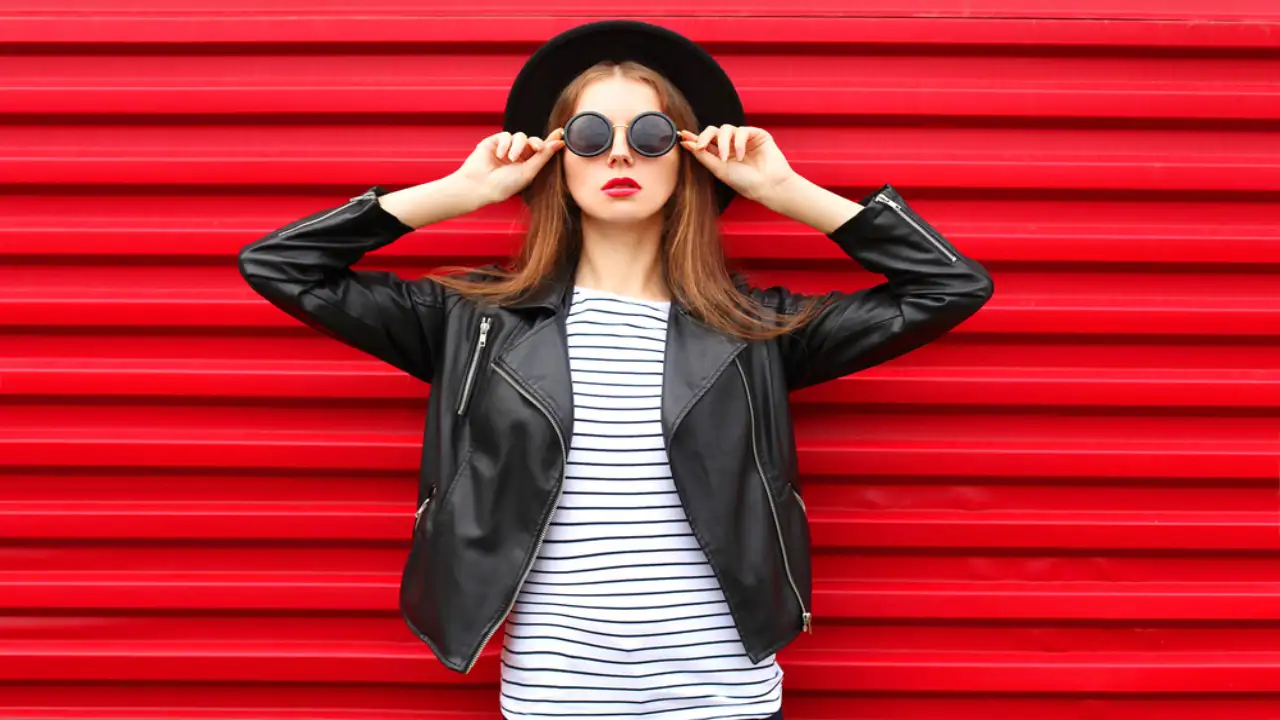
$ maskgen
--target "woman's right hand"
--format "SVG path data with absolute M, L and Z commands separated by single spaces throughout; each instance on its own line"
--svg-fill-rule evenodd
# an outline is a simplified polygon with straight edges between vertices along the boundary
M 502 202 L 526 187 L 557 151 L 564 147 L 561 129 L 555 129 L 546 140 L 536 137 L 528 137 L 523 133 L 501 132 L 490 136 L 481 141 L 455 174 L 477 190 L 486 204 Z

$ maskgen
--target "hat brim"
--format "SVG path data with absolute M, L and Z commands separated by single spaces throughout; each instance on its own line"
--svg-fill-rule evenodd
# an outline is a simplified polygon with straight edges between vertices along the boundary
M 547 125 L 553 106 L 563 89 L 584 71 L 601 61 L 635 61 L 657 71 L 669 80 L 688 100 L 696 116 L 698 128 L 714 125 L 745 125 L 745 114 L 738 94 L 731 80 L 714 58 L 695 42 L 667 28 L 643 22 L 626 20 L 607 20 L 580 25 L 553 37 L 531 55 L 515 78 L 508 96 L 503 119 L 503 131 L 542 137 L 547 131 Z M 738 193 L 716 178 L 715 196 L 721 214 Z

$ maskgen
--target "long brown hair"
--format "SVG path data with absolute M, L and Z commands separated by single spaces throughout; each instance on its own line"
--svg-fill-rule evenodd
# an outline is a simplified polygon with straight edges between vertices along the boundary
M 784 334 L 807 322 L 818 309 L 817 297 L 794 314 L 780 315 L 755 303 L 737 287 L 728 268 L 720 239 L 713 175 L 687 153 L 680 152 L 678 183 L 663 210 L 662 266 L 670 292 L 695 317 L 718 330 L 745 339 L 765 339 Z M 562 151 L 554 156 L 532 182 L 528 192 L 530 220 L 522 248 L 507 268 L 442 268 L 433 278 L 469 298 L 500 306 L 519 299 L 558 269 L 573 266 L 582 244 L 579 210 L 569 194 L 563 175 Z M 686 98 L 664 76 L 636 62 L 602 62 L 583 72 L 564 89 L 553 107 L 546 132 L 563 125 L 572 114 L 584 89 L 594 81 L 615 75 L 644 82 L 655 88 L 662 108 L 681 128 L 697 130 L 695 115 Z

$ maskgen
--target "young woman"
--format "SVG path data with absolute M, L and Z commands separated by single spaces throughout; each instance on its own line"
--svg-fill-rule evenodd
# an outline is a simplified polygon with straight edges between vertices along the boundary
M 781 718 L 781 671 L 774 654 L 812 624 L 809 530 L 801 490 L 787 393 L 881 363 L 937 338 L 978 310 L 993 293 L 992 281 L 885 185 L 858 203 L 830 192 L 796 174 L 767 130 L 747 125 L 736 91 L 717 63 L 694 43 L 668 30 L 632 21 L 587 24 L 556 37 L 530 58 L 511 89 L 502 131 L 481 141 L 456 173 L 390 193 L 380 186 L 271 232 L 240 252 L 240 271 L 256 291 L 294 317 L 431 384 L 416 515 L 401 587 L 401 610 L 408 624 L 447 668 L 468 673 L 499 626 L 506 628 L 501 655 L 501 709 L 506 718 Z M 869 290 L 806 296 L 778 287 L 758 288 L 726 270 L 716 217 L 737 194 L 825 233 L 853 259 L 887 279 Z M 407 280 L 388 272 L 351 269 L 364 255 L 416 229 L 523 193 L 532 213 L 523 247 L 509 265 Z

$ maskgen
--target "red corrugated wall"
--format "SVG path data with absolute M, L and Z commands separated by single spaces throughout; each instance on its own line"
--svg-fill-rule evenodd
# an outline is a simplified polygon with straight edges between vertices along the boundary
M 0 0 L 0 718 L 497 717 L 495 642 L 469 677 L 445 671 L 399 618 L 395 593 L 410 534 L 426 386 L 307 329 L 255 296 L 236 273 L 235 250 L 271 229 L 379 183 L 395 188 L 442 176 L 498 124 L 507 86 L 525 56 L 547 36 L 606 10 L 636 13 L 705 41 L 737 82 L 753 122 L 771 129 L 799 172 L 852 197 L 888 181 L 997 278 L 990 305 L 942 341 L 876 369 L 797 395 L 799 444 L 815 544 L 815 631 L 783 651 L 789 719 L 1280 718 L 1280 227 L 1280 7 L 1272 0 L 809 0 L 650 0 L 606 7 L 585 0 L 433 2 L 388 1 Z M 814 290 L 872 283 L 818 233 L 742 202 L 725 217 L 730 252 L 762 281 Z M 492 261 L 514 246 L 515 204 L 417 231 L 364 262 L 414 275 L 438 264 Z

